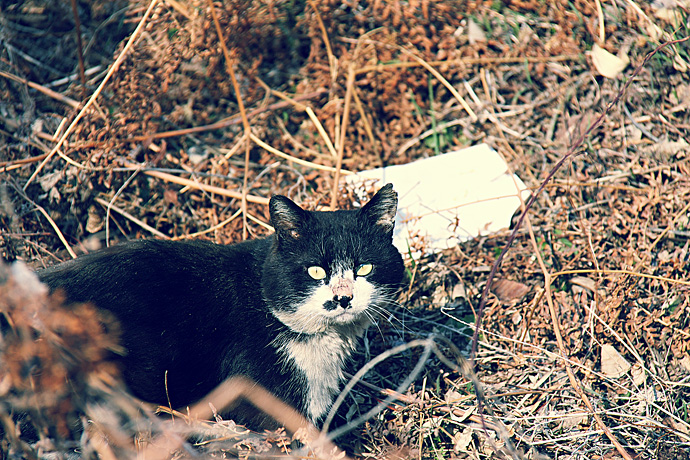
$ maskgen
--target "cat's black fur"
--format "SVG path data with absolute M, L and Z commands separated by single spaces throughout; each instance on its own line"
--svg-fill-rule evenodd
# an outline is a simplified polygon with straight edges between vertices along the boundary
M 242 374 L 258 382 L 315 422 L 327 412 L 342 377 L 342 368 L 369 322 L 390 302 L 403 277 L 403 260 L 391 242 L 398 197 L 390 184 L 382 188 L 368 204 L 356 211 L 306 212 L 284 196 L 274 196 L 270 202 L 271 223 L 277 231 L 271 236 L 226 246 L 200 241 L 176 242 L 140 239 L 98 251 L 38 272 L 40 279 L 52 289 L 63 291 L 69 302 L 89 302 L 112 313 L 120 323 L 122 344 L 127 353 L 121 358 L 126 383 L 135 396 L 147 401 L 182 408 L 203 397 L 229 376 Z M 308 267 L 323 267 L 327 276 L 320 281 L 309 275 Z M 362 277 L 355 274 L 363 264 L 372 264 L 370 273 Z M 239 421 L 255 425 L 262 423 L 239 414 Z M 356 298 L 371 295 L 366 301 Z

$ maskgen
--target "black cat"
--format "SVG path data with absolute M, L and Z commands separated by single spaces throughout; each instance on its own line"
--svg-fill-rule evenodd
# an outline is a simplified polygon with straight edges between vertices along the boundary
M 274 196 L 269 203 L 271 222 L 276 232 L 268 237 L 226 246 L 200 241 L 176 242 L 157 240 L 137 240 L 101 250 L 38 272 L 39 278 L 53 290 L 62 290 L 69 302 L 89 302 L 112 313 L 119 321 L 126 354 L 121 358 L 126 382 L 133 394 L 146 401 L 182 408 L 203 397 L 229 376 L 243 375 L 251 378 L 316 422 L 327 412 L 343 378 L 343 367 L 367 326 L 390 304 L 403 278 L 403 261 L 391 241 L 398 196 L 388 183 L 359 211 L 307 212 L 284 196 Z M 263 422 L 230 412 L 229 417 L 252 426 Z

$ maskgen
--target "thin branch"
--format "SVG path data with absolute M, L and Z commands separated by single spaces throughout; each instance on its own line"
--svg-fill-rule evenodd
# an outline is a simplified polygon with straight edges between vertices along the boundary
M 583 132 L 566 153 L 549 172 L 538 188 L 531 196 L 500 254 L 493 265 L 482 293 L 476 316 L 476 326 L 473 337 L 470 359 L 475 360 L 482 317 L 490 292 L 492 282 L 505 255 L 514 241 L 529 211 L 546 186 L 565 162 L 582 153 L 579 150 L 588 136 L 599 127 L 613 106 L 618 103 L 636 77 L 655 54 L 665 47 L 674 44 L 687 41 L 690 37 L 664 43 L 646 55 L 643 61 L 635 70 L 623 87 L 606 107 L 603 112 L 588 129 Z M 632 459 L 630 455 L 620 444 L 600 418 L 596 417 L 597 422 L 623 457 L 627 459 Z M 553 309 L 551 298 L 547 295 L 554 328 L 562 355 L 566 358 L 557 322 L 557 318 Z M 571 383 L 590 410 L 594 411 L 591 403 L 575 380 L 570 367 L 566 367 Z M 545 273 L 545 281 L 547 290 L 551 282 L 549 274 Z
M 231 57 L 226 45 L 224 37 L 213 2 L 213 0 L 207 0 L 212 16 L 219 42 L 225 58 L 226 69 L 231 78 L 241 116 L 246 138 L 245 143 L 245 159 L 241 205 L 243 216 L 243 239 L 247 239 L 248 235 L 247 216 L 247 202 L 249 166 L 249 158 L 251 147 L 250 143 L 251 135 L 251 130 L 238 82 L 234 70 L 233 66 L 235 59 Z
M 15 186 L 14 183 L 10 182 L 11 185 L 20 196 L 27 201 L 33 205 L 47 220 L 66 249 L 69 254 L 74 260 L 77 256 L 69 244 L 61 231 L 55 222 L 50 216 L 46 210 L 42 207 L 29 198 L 24 191 L 20 188 Z
M 588 129 L 583 132 L 566 153 L 549 172 L 537 189 L 530 197 L 525 206 L 525 211 L 520 216 L 503 249 L 493 264 L 483 291 L 477 311 L 476 327 L 473 338 L 470 358 L 473 360 L 476 355 L 479 334 L 483 312 L 489 297 L 491 283 L 504 257 L 517 236 L 527 213 L 531 208 L 544 189 L 564 163 L 575 156 L 584 153 L 578 151 L 588 136 L 599 127 L 613 106 L 615 106 L 627 91 L 632 82 L 655 54 L 667 46 L 687 41 L 690 37 L 664 43 L 646 55 L 643 61 L 635 70 L 623 87 L 606 107 L 603 112 Z
M 81 26 L 79 17 L 77 4 L 76 0 L 71 0 L 71 5 L 74 19 L 75 23 L 75 32 L 77 44 L 77 51 L 79 66 L 79 74 L 82 86 L 83 95 L 85 95 L 86 87 L 86 83 L 85 68 L 83 54 L 83 47 L 81 33 Z
M 236 192 L 222 188 L 197 182 L 159 171 L 151 170 L 144 170 L 143 173 L 147 175 L 161 179 L 169 182 L 174 183 L 210 193 L 237 199 L 242 199 L 242 193 Z M 246 196 L 247 201 L 260 204 L 267 205 L 269 201 L 267 198 L 251 195 Z
M 170 239 L 170 237 L 155 229 L 139 219 L 113 204 L 100 198 L 95 198 L 95 201 L 104 206 L 108 210 L 114 211 L 128 219 L 154 235 L 164 239 Z
M 128 40 L 122 51 L 110 68 L 106 75 L 92 95 L 60 138 L 51 151 L 39 165 L 24 185 L 23 189 L 26 190 L 30 184 L 34 181 L 40 172 L 58 151 L 83 117 L 94 103 L 112 76 L 119 68 L 125 57 L 126 57 L 147 21 L 152 11 L 158 0 L 151 0 L 150 4 L 136 28 Z
M 349 115 L 350 109 L 354 86 L 355 73 L 354 70 L 354 64 L 350 63 L 348 70 L 347 84 L 345 98 L 341 128 L 337 152 L 337 156 L 333 187 L 330 206 L 331 210 L 335 210 L 337 205 L 338 192 L 345 145 L 346 132 L 349 122 Z
M 251 138 L 257 145 L 274 154 L 275 155 L 300 165 L 315 169 L 334 173 L 337 168 L 322 165 L 298 158 L 287 154 L 267 144 L 252 133 Z M 354 173 L 347 170 L 341 170 L 341 174 L 349 175 Z

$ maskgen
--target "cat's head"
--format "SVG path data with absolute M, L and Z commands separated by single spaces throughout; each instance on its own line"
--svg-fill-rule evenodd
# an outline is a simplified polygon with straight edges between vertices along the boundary
M 377 315 L 382 315 L 386 306 L 390 304 L 403 278 L 404 268 L 401 255 L 392 244 L 392 239 L 397 203 L 397 194 L 388 183 L 362 208 L 352 211 L 316 212 L 304 210 L 284 196 L 274 196 L 269 203 L 271 223 L 275 229 L 274 244 L 264 266 L 262 289 L 273 315 L 294 332 L 310 335 L 339 330 L 359 332 Z

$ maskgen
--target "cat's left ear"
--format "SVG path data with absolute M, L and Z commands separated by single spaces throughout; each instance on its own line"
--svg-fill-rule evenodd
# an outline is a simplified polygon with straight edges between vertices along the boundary
M 375 195 L 360 211 L 361 215 L 366 216 L 370 221 L 379 226 L 383 230 L 388 233 L 392 233 L 394 227 L 397 208 L 398 203 L 397 194 L 393 189 L 393 185 L 389 183 L 380 189 Z
M 293 239 L 298 239 L 301 235 L 301 229 L 307 217 L 307 213 L 300 207 L 287 197 L 280 195 L 274 195 L 270 200 L 269 204 L 270 218 L 271 224 L 280 238 L 285 237 L 289 237 Z

